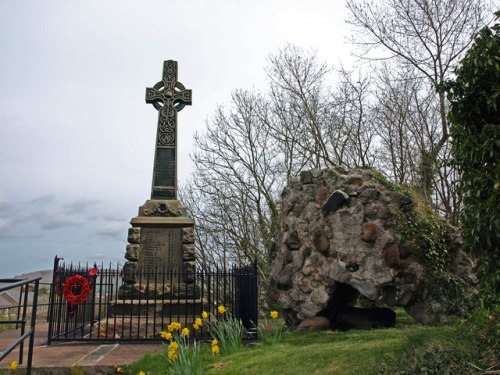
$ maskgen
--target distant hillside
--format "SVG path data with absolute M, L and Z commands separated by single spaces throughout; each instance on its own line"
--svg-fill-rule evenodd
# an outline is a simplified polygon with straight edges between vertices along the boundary
M 38 304 L 45 304 L 48 302 L 50 287 L 51 286 L 43 284 L 52 284 L 52 270 L 42 270 L 40 271 L 36 271 L 15 276 L 15 278 L 22 279 L 41 277 L 40 284 L 40 292 L 38 296 Z M 19 294 L 20 288 L 15 288 L 7 291 L 2 292 L 0 300 L 0 306 L 11 306 L 16 305 L 19 298 Z M 32 303 L 33 293 L 29 292 L 28 295 L 28 303 Z M 34 290 L 30 288 L 30 291 Z M 14 304 L 13 301 L 17 301 Z
M 40 271 L 36 271 L 28 273 L 24 273 L 14 277 L 17 278 L 26 278 L 41 277 L 43 278 L 39 281 L 42 283 L 52 283 L 52 274 L 53 274 L 52 270 L 42 270 Z

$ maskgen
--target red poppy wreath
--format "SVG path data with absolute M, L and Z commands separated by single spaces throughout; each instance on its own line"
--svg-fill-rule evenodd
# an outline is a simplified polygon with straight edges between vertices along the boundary
M 76 305 L 84 303 L 87 299 L 90 291 L 90 285 L 86 277 L 79 275 L 75 275 L 68 278 L 64 284 L 64 298 L 69 304 Z

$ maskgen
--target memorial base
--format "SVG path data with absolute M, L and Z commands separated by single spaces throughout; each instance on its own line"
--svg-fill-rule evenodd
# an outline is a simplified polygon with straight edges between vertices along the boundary
M 202 299 L 198 298 L 199 299 L 171 301 L 163 301 L 154 299 L 121 301 L 119 300 L 111 303 L 109 312 L 111 317 L 131 316 L 152 317 L 174 317 L 178 320 L 181 318 L 190 318 L 200 316 L 203 310 L 203 306 L 206 305 L 206 301 Z
M 194 222 L 192 218 L 188 217 L 186 208 L 177 200 L 148 200 L 139 209 L 139 214 L 130 221 L 133 228 L 129 228 L 127 249 L 125 257 L 127 261 L 123 268 L 123 281 L 125 285 L 129 285 L 132 289 L 139 285 L 147 285 L 153 280 L 158 283 L 163 283 L 163 280 L 168 280 L 171 285 L 180 284 L 193 284 L 195 271 Z M 143 293 L 142 288 L 137 287 L 139 293 Z M 161 290 L 161 285 L 154 290 Z
M 172 300 L 176 300 L 200 298 L 200 287 L 193 283 L 176 283 L 172 285 L 170 284 L 145 284 L 138 283 L 134 284 L 125 284 L 121 285 L 118 291 L 118 299 L 126 300 L 135 299 L 150 299 L 167 301 Z

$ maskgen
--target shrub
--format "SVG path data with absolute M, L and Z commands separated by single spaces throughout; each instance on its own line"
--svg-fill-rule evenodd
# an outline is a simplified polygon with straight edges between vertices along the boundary
M 453 163 L 460 173 L 459 190 L 463 200 L 464 207 L 461 219 L 466 249 L 479 259 L 478 275 L 480 279 L 482 296 L 487 307 L 500 303 L 498 291 L 500 287 L 500 264 L 498 250 L 500 239 L 500 165 L 500 93 L 499 89 L 500 81 L 500 25 L 497 21 L 492 27 L 485 27 L 478 33 L 472 46 L 456 71 L 456 80 L 447 83 L 448 96 L 451 103 L 451 109 L 449 113 Z M 497 20 L 500 12 L 496 12 Z

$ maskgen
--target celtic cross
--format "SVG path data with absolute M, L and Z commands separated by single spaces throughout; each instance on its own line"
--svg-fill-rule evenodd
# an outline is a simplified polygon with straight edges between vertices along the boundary
M 152 104 L 158 111 L 158 122 L 155 155 L 152 186 L 151 199 L 160 199 L 173 200 L 177 199 L 177 170 L 176 166 L 177 116 L 177 112 L 183 109 L 185 105 L 191 105 L 192 99 L 192 94 L 191 90 L 185 89 L 184 85 L 177 81 L 177 61 L 168 60 L 164 62 L 163 69 L 163 79 L 151 88 L 146 88 L 146 103 Z

